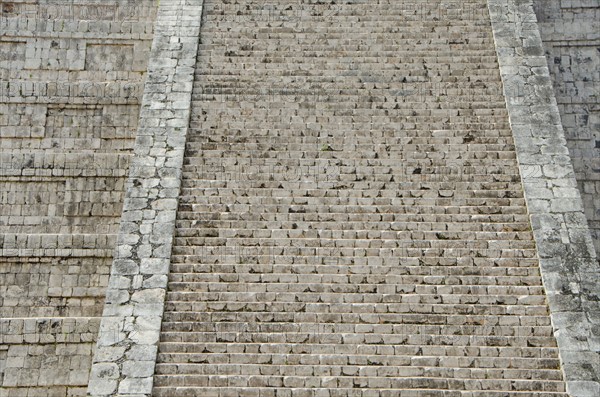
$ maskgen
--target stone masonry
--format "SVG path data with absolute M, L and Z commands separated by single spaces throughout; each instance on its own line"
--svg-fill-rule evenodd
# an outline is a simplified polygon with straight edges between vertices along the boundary
M 60 0 L 10 1 L 1 0 L 0 8 L 0 395 L 4 397 L 85 395 L 106 292 L 124 196 L 125 183 L 139 118 L 139 109 L 156 11 L 156 1 L 103 0 L 99 1 Z
M 598 245 L 599 91 L 598 0 L 403 0 L 277 1 L 231 0 L 0 0 L 0 397 L 282 396 L 497 397 L 597 397 L 600 393 L 600 277 L 596 249 Z
M 149 395 L 151 391 L 164 303 L 181 179 L 181 172 L 187 132 L 190 116 L 190 106 L 199 36 L 202 2 L 186 0 L 164 1 L 159 9 L 141 110 L 140 123 L 134 147 L 134 154 L 127 183 L 127 190 L 116 248 L 88 391 L 90 396 L 123 395 Z
M 600 64 L 600 1 L 596 0 L 566 1 L 552 0 L 534 1 L 535 9 L 549 67 L 553 80 L 554 90 L 568 146 L 573 163 L 589 226 L 594 239 L 596 251 L 600 251 Z
M 531 2 L 489 1 L 506 100 L 532 226 L 537 244 L 537 249 L 556 339 L 560 349 L 561 363 L 569 393 L 574 396 L 597 396 L 600 392 L 600 290 L 598 286 L 600 274 L 593 243 L 587 224 L 561 122 L 558 106 L 553 94 L 551 78 L 547 66 L 539 30 L 534 23 L 536 19 Z

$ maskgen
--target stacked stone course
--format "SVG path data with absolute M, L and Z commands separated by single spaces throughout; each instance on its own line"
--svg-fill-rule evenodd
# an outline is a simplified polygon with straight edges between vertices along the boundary
M 466 0 L 219 1 L 215 0 L 10 0 L 0 4 L 0 397 L 75 396 L 191 396 L 596 397 L 600 395 L 599 272 L 592 235 L 597 233 L 597 67 L 598 1 Z
M 0 4 L 0 210 L 0 395 L 4 397 L 85 395 L 101 316 L 124 195 L 124 185 L 138 122 L 142 88 L 146 71 L 156 9 L 156 1 L 100 1 L 2 0 Z
M 553 81 L 554 90 L 568 146 L 575 170 L 579 190 L 582 196 L 587 220 L 594 239 L 596 251 L 600 251 L 600 67 L 600 2 L 596 0 L 566 1 L 551 0 L 547 1 L 534 1 L 535 9 L 549 67 Z

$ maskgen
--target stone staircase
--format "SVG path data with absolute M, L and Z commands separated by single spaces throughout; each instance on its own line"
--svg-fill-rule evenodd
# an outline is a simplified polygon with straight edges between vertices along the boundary
M 173 254 L 153 392 L 155 396 L 291 396 L 566 397 L 515 153 L 504 100 L 486 1 L 344 1 L 335 3 L 283 1 L 270 5 L 257 1 L 206 1 L 194 90 L 192 124 L 188 138 Z

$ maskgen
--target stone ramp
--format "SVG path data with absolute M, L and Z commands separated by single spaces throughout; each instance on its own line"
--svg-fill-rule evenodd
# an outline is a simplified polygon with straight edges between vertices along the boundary
M 153 392 L 154 396 L 566 396 L 507 115 L 486 2 L 355 1 L 330 4 L 285 1 L 272 5 L 251 1 L 227 3 L 206 0 L 193 96 L 191 129 L 188 136 L 176 230 Z

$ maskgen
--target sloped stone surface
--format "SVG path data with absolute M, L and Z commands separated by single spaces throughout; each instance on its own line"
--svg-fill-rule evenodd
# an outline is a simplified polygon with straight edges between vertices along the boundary
M 225 3 L 206 0 L 193 97 L 191 128 L 188 137 L 173 253 L 153 393 L 159 396 L 566 396 L 508 120 L 486 1 L 460 2 L 357 1 L 328 4 L 285 1 L 272 5 L 252 1 Z

